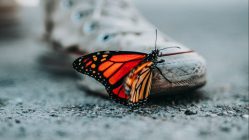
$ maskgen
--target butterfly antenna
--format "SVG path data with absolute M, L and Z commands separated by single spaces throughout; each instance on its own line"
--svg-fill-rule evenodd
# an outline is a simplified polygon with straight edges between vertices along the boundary
M 155 30 L 156 34 L 155 45 L 155 49 L 156 51 L 157 43 L 157 29 Z
M 174 47 L 169 47 L 161 49 L 158 51 L 169 49 L 176 48 L 180 49 L 180 47 L 176 46 L 172 46 Z

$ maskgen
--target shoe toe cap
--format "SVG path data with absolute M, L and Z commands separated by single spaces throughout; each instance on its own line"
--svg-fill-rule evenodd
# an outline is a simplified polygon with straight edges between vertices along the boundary
M 155 73 L 153 79 L 155 81 L 152 87 L 152 90 L 157 92 L 178 91 L 189 89 L 194 89 L 203 86 L 206 82 L 206 63 L 204 59 L 198 54 L 195 52 L 191 52 L 187 53 L 179 54 L 168 56 L 159 57 L 159 59 L 162 59 L 166 61 L 163 63 L 158 64 L 157 67 L 161 70 L 163 75 L 168 79 L 168 81 L 161 75 L 159 71 L 155 70 Z

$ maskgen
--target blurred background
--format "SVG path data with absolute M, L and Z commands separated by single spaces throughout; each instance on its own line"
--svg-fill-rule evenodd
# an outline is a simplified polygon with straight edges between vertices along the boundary
M 0 0 L 0 139 L 34 138 L 38 136 L 42 139 L 51 138 L 55 139 L 64 138 L 97 138 L 122 138 L 127 135 L 119 134 L 123 131 L 131 133 L 134 138 L 139 138 L 180 139 L 186 138 L 193 139 L 207 138 L 218 139 L 248 139 L 248 77 L 248 0 L 190 0 L 186 1 L 178 0 L 156 0 L 150 1 L 134 0 L 135 5 L 144 16 L 159 29 L 174 39 L 197 51 L 206 59 L 208 66 L 208 83 L 197 95 L 189 96 L 195 100 L 184 97 L 168 97 L 176 102 L 163 101 L 141 113 L 131 113 L 124 108 L 120 107 L 116 110 L 106 101 L 86 95 L 82 95 L 82 91 L 77 89 L 74 77 L 70 70 L 52 71 L 47 68 L 55 63 L 40 61 L 43 55 L 49 52 L 49 45 L 43 41 L 44 29 L 44 13 L 40 0 Z M 189 117 L 183 114 L 187 107 L 198 111 L 197 115 Z M 135 128 L 140 132 L 129 131 Z M 65 94 L 66 91 L 73 94 Z M 109 133 L 108 137 L 104 130 Z M 89 134 L 98 134 L 93 136 Z

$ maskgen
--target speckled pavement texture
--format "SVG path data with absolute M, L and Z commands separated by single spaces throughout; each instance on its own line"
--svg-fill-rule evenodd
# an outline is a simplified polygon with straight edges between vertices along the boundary
M 41 40 L 41 17 L 39 13 L 35 14 L 34 9 L 27 9 L 21 12 L 21 25 L 10 33 L 0 32 L 0 140 L 40 140 L 82 139 L 121 140 L 126 139 L 135 140 L 139 139 L 148 140 L 156 139 L 161 140 L 181 140 L 185 139 L 194 140 L 203 139 L 222 140 L 248 140 L 249 103 L 248 94 L 248 9 L 247 2 L 238 2 L 234 0 L 230 0 L 224 4 L 220 2 L 195 3 L 163 2 L 137 2 L 137 6 L 148 19 L 160 29 L 184 44 L 193 48 L 206 58 L 208 65 L 208 84 L 203 88 L 197 91 L 169 95 L 153 96 L 147 107 L 132 111 L 124 106 L 113 103 L 107 98 L 80 88 L 77 83 L 79 79 L 68 65 L 67 57 L 50 51 L 48 45 Z

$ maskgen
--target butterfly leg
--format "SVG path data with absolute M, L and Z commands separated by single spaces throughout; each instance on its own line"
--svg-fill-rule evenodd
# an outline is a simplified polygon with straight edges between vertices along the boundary
M 164 78 L 165 80 L 171 83 L 173 83 L 168 79 L 166 78 L 160 69 L 156 66 L 155 67 Z
M 162 63 L 166 61 L 162 59 L 160 61 L 156 61 L 155 64 Z

